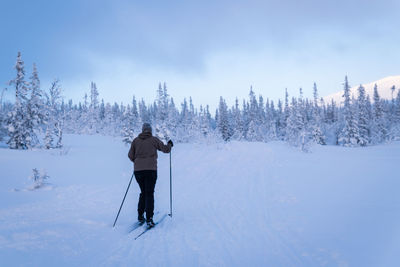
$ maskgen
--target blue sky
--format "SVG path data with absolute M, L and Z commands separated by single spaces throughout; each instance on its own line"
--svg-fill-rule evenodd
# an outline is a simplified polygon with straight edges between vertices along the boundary
M 377 1 L 317 1 L 313 0 L 297 1 L 131 1 L 88 0 L 52 1 L 12 1 L 2 0 L 0 4 L 0 88 L 7 87 L 6 83 L 16 75 L 13 69 L 17 52 L 21 51 L 29 77 L 32 63 L 37 64 L 43 88 L 47 89 L 52 79 L 59 78 L 63 87 L 65 98 L 80 102 L 85 92 L 89 92 L 91 80 L 96 82 L 101 96 L 108 102 L 131 102 L 132 95 L 152 102 L 159 81 L 166 81 L 171 95 L 179 104 L 184 97 L 192 96 L 195 105 L 208 104 L 215 107 L 221 94 L 232 104 L 236 96 L 240 99 L 247 97 L 251 84 L 256 93 L 272 99 L 283 98 L 286 86 L 290 95 L 297 95 L 300 86 L 307 96 L 311 96 L 313 81 L 317 82 L 321 96 L 341 90 L 343 77 L 348 74 L 351 85 L 369 82 L 391 75 L 399 75 L 400 1 Z M 13 95 L 10 87 L 8 94 Z

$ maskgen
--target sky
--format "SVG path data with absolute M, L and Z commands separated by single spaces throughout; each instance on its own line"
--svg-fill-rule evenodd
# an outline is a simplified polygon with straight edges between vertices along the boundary
M 133 95 L 148 102 L 154 101 L 159 82 L 166 82 L 170 94 L 177 104 L 191 96 L 196 106 L 208 104 L 215 109 L 221 95 L 227 100 L 228 105 L 233 105 L 236 97 L 240 99 L 247 98 L 251 85 L 256 94 L 274 100 L 283 99 L 286 87 L 290 96 L 297 96 L 301 86 L 306 96 L 312 96 L 312 84 L 316 81 L 321 97 L 342 90 L 344 78 L 347 74 L 351 85 L 371 82 L 389 76 L 399 74 L 400 55 L 399 51 L 400 1 L 384 0 L 378 1 L 350 0 L 344 1 L 302 0 L 245 1 L 225 0 L 180 1 L 76 0 L 62 1 L 56 0 L 18 1 L 0 0 L 0 89 L 7 88 L 6 95 L 11 100 L 14 92 L 6 83 L 17 75 L 14 68 L 17 52 L 21 51 L 26 68 L 26 76 L 30 76 L 33 62 L 37 65 L 43 90 L 47 90 L 55 77 L 60 80 L 65 98 L 81 102 L 85 93 L 90 93 L 90 82 L 95 81 L 101 97 L 107 102 L 119 102 L 130 103 Z

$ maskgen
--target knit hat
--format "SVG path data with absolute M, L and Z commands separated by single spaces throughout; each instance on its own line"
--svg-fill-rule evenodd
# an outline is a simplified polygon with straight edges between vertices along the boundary
M 148 132 L 152 133 L 152 128 L 150 124 L 148 123 L 144 123 L 142 126 L 142 132 L 145 133 L 143 132 Z

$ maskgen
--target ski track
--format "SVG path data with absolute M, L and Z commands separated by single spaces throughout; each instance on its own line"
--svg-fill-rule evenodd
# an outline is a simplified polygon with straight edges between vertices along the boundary
M 352 266 L 360 260 L 338 245 L 346 241 L 345 226 L 339 228 L 336 223 L 345 223 L 344 218 L 353 216 L 350 209 L 334 210 L 345 205 L 345 200 L 365 200 L 363 191 L 356 186 L 363 177 L 354 178 L 344 188 L 337 184 L 334 179 L 340 179 L 351 166 L 338 171 L 330 165 L 353 161 L 349 164 L 360 164 L 354 156 L 370 160 L 375 157 L 368 149 L 361 150 L 332 147 L 315 147 L 313 152 L 305 154 L 278 142 L 266 144 L 233 142 L 226 144 L 177 144 L 173 150 L 173 218 L 168 217 L 138 239 L 133 239 L 144 229 L 144 225 L 127 235 L 127 228 L 135 222 L 138 188 L 134 180 L 116 227 L 111 227 L 131 175 L 131 166 L 126 156 L 128 147 L 122 145 L 120 140 L 102 136 L 82 137 L 66 135 L 66 141 L 70 146 L 66 154 L 43 151 L 0 151 L 1 161 L 12 167 L 22 159 L 26 161 L 24 168 L 6 170 L 7 177 L 13 177 L 14 182 L 4 178 L 0 200 L 8 200 L 0 205 L 0 266 L 45 265 L 69 266 L 73 265 L 98 266 Z M 156 221 L 169 211 L 169 156 L 159 154 L 159 173 L 155 192 Z M 24 189 L 32 167 L 45 168 L 50 176 L 50 182 L 56 184 L 52 190 L 16 191 L 12 188 Z M 391 151 L 382 165 L 393 165 L 400 156 L 399 149 L 400 143 L 390 146 L 379 146 L 372 151 L 378 151 L 377 159 Z M 332 195 L 332 189 L 342 194 L 340 200 L 322 199 L 323 194 Z M 363 180 L 363 189 L 376 186 L 376 180 L 369 178 Z M 389 170 L 385 172 L 388 178 L 388 188 L 398 184 Z M 323 160 L 330 152 L 334 155 L 330 163 Z M 98 143 L 103 145 L 102 150 L 108 153 L 99 153 Z M 318 170 L 313 168 L 315 162 L 322 165 Z M 376 171 L 367 167 L 363 174 Z M 398 209 L 398 198 L 391 209 Z M 370 204 L 361 201 L 356 207 Z M 395 223 L 399 216 L 391 218 Z M 333 220 L 328 226 L 322 224 Z M 53 162 L 62 161 L 62 165 Z

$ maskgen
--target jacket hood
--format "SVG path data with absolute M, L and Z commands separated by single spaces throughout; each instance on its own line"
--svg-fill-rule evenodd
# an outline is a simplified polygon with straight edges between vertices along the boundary
M 147 139 L 151 137 L 152 137 L 152 133 L 150 132 L 144 132 L 140 134 L 139 134 L 138 138 L 139 136 L 139 138 L 145 140 L 143 139 Z

